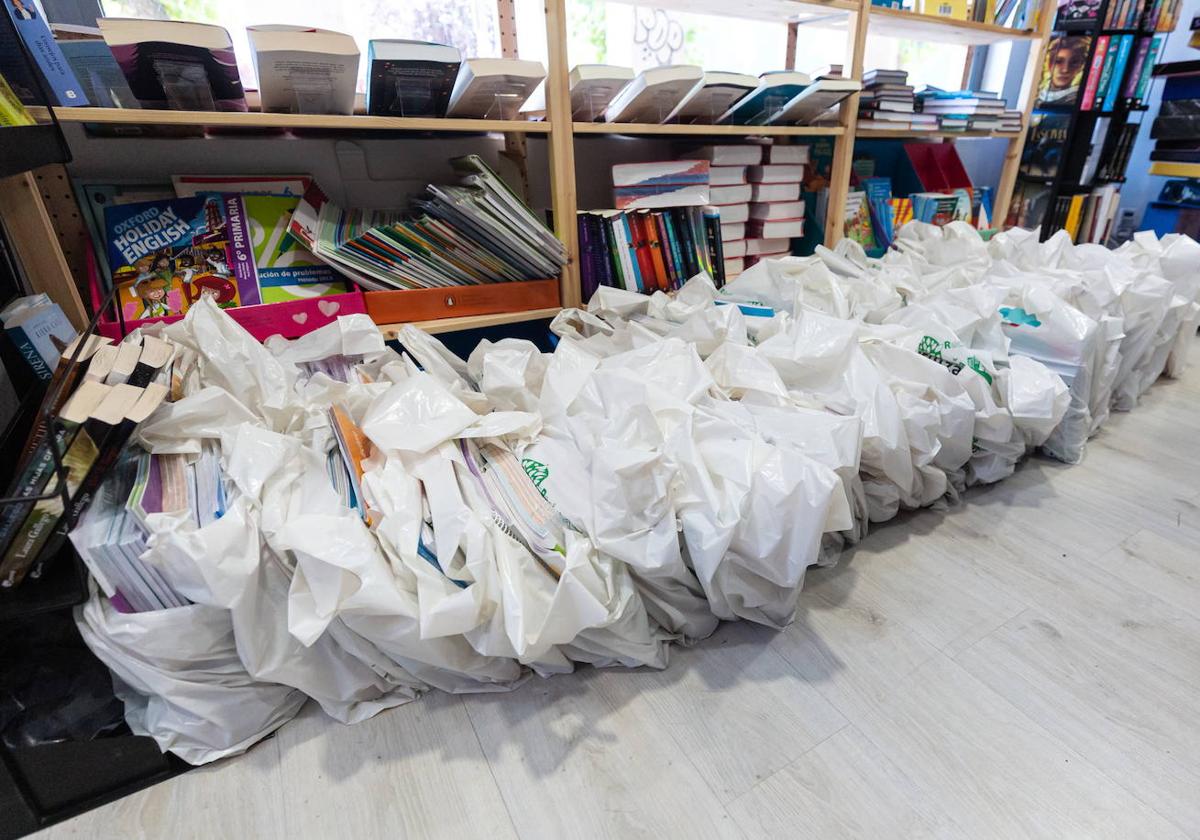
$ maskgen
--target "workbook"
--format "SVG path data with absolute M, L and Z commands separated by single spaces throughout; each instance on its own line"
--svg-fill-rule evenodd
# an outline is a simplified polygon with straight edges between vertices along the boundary
M 184 198 L 111 206 L 104 210 L 106 251 L 113 285 L 119 292 L 119 305 L 126 320 L 183 314 L 200 296 L 210 296 L 223 308 L 260 303 L 245 211 L 240 195 L 210 193 Z

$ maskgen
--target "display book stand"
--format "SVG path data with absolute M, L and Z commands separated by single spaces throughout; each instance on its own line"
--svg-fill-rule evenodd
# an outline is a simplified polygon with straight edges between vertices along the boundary
M 834 123 L 811 126 L 750 126 L 678 124 L 618 124 L 572 120 L 569 88 L 565 0 L 546 0 L 545 29 L 547 48 L 546 112 L 544 120 L 514 118 L 510 108 L 496 108 L 499 118 L 478 119 L 85 108 L 40 109 L 47 118 L 118 130 L 153 127 L 161 133 L 172 129 L 236 129 L 239 139 L 253 133 L 289 131 L 301 139 L 305 133 L 393 133 L 399 139 L 436 133 L 501 134 L 506 142 L 503 154 L 514 166 L 517 180 L 528 186 L 527 149 L 530 136 L 547 140 L 551 207 L 554 231 L 565 244 L 570 261 L 558 280 L 559 298 L 551 305 L 514 304 L 511 309 L 481 313 L 446 312 L 435 318 L 422 317 L 417 325 L 436 333 L 550 318 L 559 308 L 580 305 L 575 144 L 598 135 L 685 139 L 692 143 L 731 142 L 752 137 L 791 138 L 830 137 L 834 145 L 824 243 L 831 246 L 842 237 L 842 222 L 856 137 L 952 140 L 953 136 L 932 132 L 856 131 L 858 94 L 841 103 Z M 735 5 L 716 0 L 663 0 L 660 5 L 695 13 L 770 21 L 786 28 L 788 35 L 784 68 L 795 69 L 796 34 L 801 26 L 831 26 L 845 31 L 847 76 L 862 79 L 867 34 L 978 46 L 1013 40 L 1030 40 L 1033 44 L 1024 82 L 1026 123 L 1049 22 L 1045 19 L 1037 30 L 1022 30 L 874 6 L 867 0 L 757 0 Z M 33 206 L 42 223 L 20 237 L 44 265 L 39 281 L 80 327 L 88 316 L 72 278 L 85 276 L 82 238 L 85 234 L 73 201 L 56 188 L 63 171 L 43 168 L 0 184 L 0 219 L 6 222 Z M 1015 136 L 984 133 L 971 136 L 1004 137 L 1008 144 L 994 207 L 995 218 L 1004 219 L 1020 159 L 1024 131 Z M 497 0 L 502 56 L 518 56 L 514 0 Z M 383 320 L 384 334 L 393 335 L 399 324 Z M 142 141 L 134 136 L 118 141 L 132 145 Z M 775 61 L 764 61 L 764 70 L 776 67 Z M 586 168 L 582 177 L 596 177 Z M 220 133 L 209 138 L 222 143 Z
M 1098 158 L 1102 163 L 1113 160 L 1126 127 L 1139 125 L 1140 114 L 1148 110 L 1148 106 L 1138 99 L 1118 96 L 1111 111 L 1096 107 L 1082 111 L 1083 92 L 1095 53 L 1099 36 L 1130 34 L 1136 38 L 1155 35 L 1155 30 L 1138 27 L 1133 29 L 1109 28 L 1103 26 L 1110 8 L 1118 0 L 1102 0 L 1097 17 L 1092 21 L 1056 21 L 1048 39 L 1059 33 L 1067 35 L 1091 35 L 1091 42 L 1087 52 L 1081 89 L 1072 105 L 1035 104 L 1034 110 L 1048 114 L 1064 114 L 1069 116 L 1067 135 L 1061 146 L 1062 153 L 1055 175 L 1046 177 L 1028 174 L 1018 168 L 1018 179 L 1024 185 L 1043 186 L 1048 189 L 1038 200 L 1044 203 L 1044 211 L 1038 223 L 1041 238 L 1046 239 L 1060 227 L 1056 222 L 1055 206 L 1059 198 L 1090 193 L 1093 188 L 1108 183 L 1125 183 L 1124 171 L 1130 157 L 1126 154 L 1119 169 L 1100 167 L 1094 175 L 1085 179 L 1083 169 L 1096 141 L 1103 145 Z M 1119 86 L 1122 93 L 1135 64 L 1132 54 L 1125 65 Z M 1102 138 L 1094 137 L 1100 120 L 1108 120 Z

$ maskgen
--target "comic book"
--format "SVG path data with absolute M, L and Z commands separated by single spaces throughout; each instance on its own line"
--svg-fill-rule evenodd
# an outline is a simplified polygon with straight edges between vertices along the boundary
M 222 309 L 260 303 L 248 231 L 240 195 L 203 194 L 192 197 L 109 206 L 104 211 L 105 241 L 113 286 L 117 288 L 123 317 L 128 320 L 184 314 L 201 296 L 212 296 Z

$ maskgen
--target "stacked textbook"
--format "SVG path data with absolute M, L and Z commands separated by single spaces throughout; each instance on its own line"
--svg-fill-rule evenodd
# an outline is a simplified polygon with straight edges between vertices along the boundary
M 769 145 L 763 147 L 763 163 L 749 168 L 751 191 L 745 253 L 747 268 L 763 259 L 785 256 L 791 252 L 791 239 L 803 236 L 805 211 L 805 204 L 801 197 L 806 166 L 809 162 L 809 147 L 800 145 Z
M 996 92 L 967 90 L 945 91 L 928 85 L 916 95 L 919 113 L 936 117 L 936 126 L 939 130 L 956 132 L 975 131 L 997 131 L 1005 124 L 1006 107 L 1003 101 Z
M 907 72 L 902 70 L 874 69 L 866 72 L 863 79 L 864 89 L 859 100 L 859 127 L 870 129 L 929 131 L 937 130 L 937 116 L 916 113 L 913 88 L 907 81 Z

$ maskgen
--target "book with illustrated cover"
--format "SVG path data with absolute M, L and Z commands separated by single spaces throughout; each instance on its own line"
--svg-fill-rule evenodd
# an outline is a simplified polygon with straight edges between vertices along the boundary
M 1028 176 L 1041 178 L 1053 178 L 1057 176 L 1066 150 L 1065 146 L 1072 116 L 1068 113 L 1043 112 L 1034 114 L 1031 121 L 1031 128 L 1022 153 L 1021 170 Z
M 334 270 L 317 258 L 288 232 L 291 217 L 300 202 L 299 196 L 243 195 L 241 199 L 246 215 L 258 286 L 263 303 L 272 303 L 347 292 L 346 284 Z
M 1092 39 L 1090 35 L 1060 35 L 1055 36 L 1047 46 L 1038 93 L 1038 103 L 1045 105 L 1074 105 L 1078 99 L 1084 76 Z
M 206 295 L 214 297 L 217 304 L 223 308 L 260 303 L 241 195 L 203 194 L 194 197 L 110 206 L 104 212 L 106 250 L 113 286 L 118 289 L 123 318 L 136 319 L 184 314 L 193 302 Z

